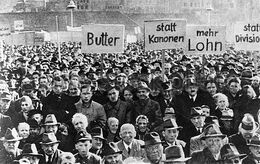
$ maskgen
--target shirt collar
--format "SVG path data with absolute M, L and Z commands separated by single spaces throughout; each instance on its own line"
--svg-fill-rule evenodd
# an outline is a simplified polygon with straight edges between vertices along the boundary
M 127 151 L 128 147 L 131 149 L 132 149 L 132 142 L 128 145 L 123 141 L 124 146 L 126 149 Z

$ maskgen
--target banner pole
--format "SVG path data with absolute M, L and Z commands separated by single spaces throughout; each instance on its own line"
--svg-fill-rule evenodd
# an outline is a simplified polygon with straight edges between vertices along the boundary
M 165 80 L 164 76 L 165 72 L 165 51 L 163 48 L 162 53 L 162 79 L 163 83 Z

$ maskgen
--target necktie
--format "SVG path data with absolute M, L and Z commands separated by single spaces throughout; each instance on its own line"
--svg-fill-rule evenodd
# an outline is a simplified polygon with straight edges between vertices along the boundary
M 51 156 L 48 156 L 48 159 L 47 164 L 51 164 L 52 163 L 51 160 Z
M 128 155 L 130 155 L 130 151 L 131 151 L 130 147 L 128 147 Z

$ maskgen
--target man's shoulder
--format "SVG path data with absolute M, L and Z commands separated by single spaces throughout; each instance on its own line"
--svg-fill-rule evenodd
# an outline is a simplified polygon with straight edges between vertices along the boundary
M 144 145 L 144 141 L 136 139 L 134 139 L 133 142 L 134 143 L 141 145 Z
M 92 100 L 92 105 L 93 105 L 98 108 L 102 107 L 103 109 L 103 105 L 101 105 L 101 104 L 97 102 Z
M 92 160 L 90 159 L 99 160 L 97 161 L 101 160 L 101 157 L 93 153 L 89 152 L 89 159 Z

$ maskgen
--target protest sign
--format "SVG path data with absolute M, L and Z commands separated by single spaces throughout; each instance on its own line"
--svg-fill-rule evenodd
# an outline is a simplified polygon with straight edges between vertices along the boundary
M 204 26 L 188 25 L 187 28 L 187 52 L 191 54 L 222 54 L 226 49 L 226 43 L 225 45 L 226 39 L 225 41 L 226 35 L 226 27 L 224 26 Z
M 238 50 L 259 50 L 260 48 L 260 24 L 251 22 L 252 23 L 244 22 L 236 22 L 234 26 L 234 34 L 235 48 Z
M 124 51 L 124 44 L 125 26 L 123 25 L 103 24 L 90 24 L 88 25 L 83 25 L 82 28 L 83 33 L 82 38 L 82 52 L 87 53 L 120 53 Z
M 158 50 L 167 49 L 184 48 L 186 44 L 186 20 L 180 20 L 153 20 L 145 21 L 145 50 Z
M 23 20 L 18 20 L 14 21 L 14 30 L 18 31 L 23 30 L 24 30 L 24 24 Z
M 0 22 L 0 37 L 3 36 L 10 35 L 11 33 L 11 29 L 9 24 L 1 24 Z

